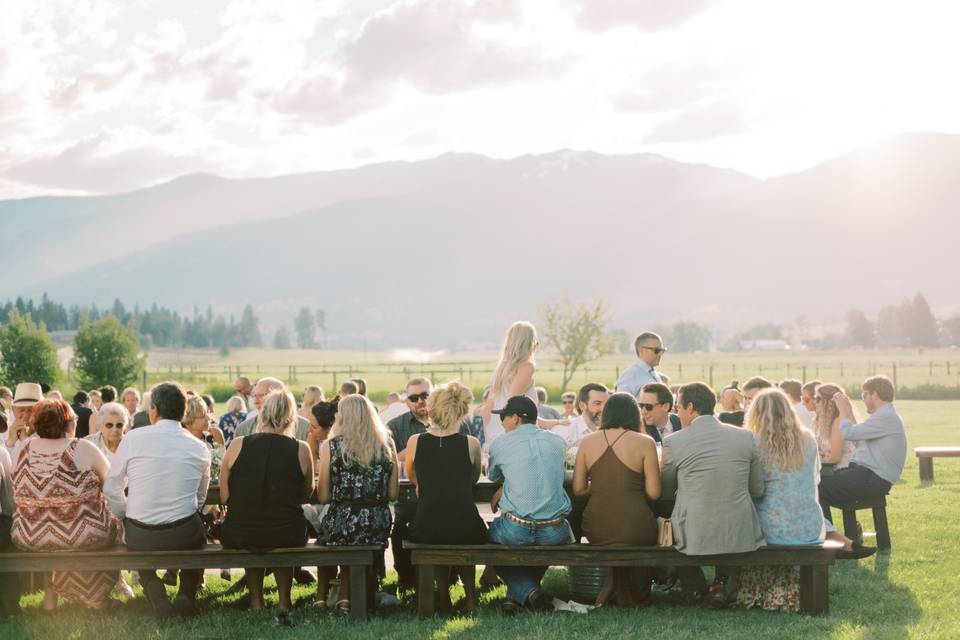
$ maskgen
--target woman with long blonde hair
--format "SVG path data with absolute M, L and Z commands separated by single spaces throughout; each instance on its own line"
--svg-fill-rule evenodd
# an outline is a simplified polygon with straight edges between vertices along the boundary
M 499 416 L 491 411 L 503 408 L 510 397 L 521 395 L 526 396 L 539 406 L 534 380 L 536 366 L 535 353 L 540 344 L 534 325 L 526 320 L 513 323 L 507 330 L 498 363 L 492 377 L 490 392 L 480 412 L 484 422 L 484 450 L 486 451 L 495 439 L 505 432 Z M 539 426 L 549 428 L 565 422 L 560 420 L 537 420 Z
M 813 428 L 817 441 L 821 463 L 832 466 L 832 469 L 842 469 L 848 466 L 855 450 L 855 444 L 844 439 L 840 431 L 840 417 L 839 412 L 833 400 L 834 396 L 843 390 L 837 385 L 830 382 L 816 386 L 814 393 L 814 403 L 815 413 Z
M 399 465 L 390 434 L 381 421 L 374 406 L 365 396 L 349 395 L 339 401 L 336 418 L 328 439 L 321 445 L 319 459 L 318 502 L 331 505 L 320 525 L 317 538 L 319 544 L 332 545 L 375 545 L 386 546 L 392 523 L 389 501 L 396 500 L 399 492 Z M 318 579 L 317 605 L 326 600 L 329 576 L 325 571 Z M 350 594 L 348 567 L 341 567 L 341 595 Z M 341 599 L 335 604 L 340 611 L 349 611 L 350 603 L 348 599 Z
M 764 474 L 765 491 L 756 508 L 766 543 L 781 545 L 805 545 L 822 543 L 826 535 L 825 522 L 818 501 L 819 468 L 820 464 L 816 442 L 812 433 L 803 427 L 789 397 L 778 388 L 769 388 L 760 392 L 753 400 L 745 416 L 745 426 L 754 433 Z M 761 566 L 741 570 L 735 606 L 799 611 L 799 572 L 794 566 Z
M 323 389 L 317 385 L 310 385 L 304 388 L 303 399 L 298 414 L 302 417 L 311 422 L 313 419 L 312 408 L 320 402 L 325 401 L 325 397 Z

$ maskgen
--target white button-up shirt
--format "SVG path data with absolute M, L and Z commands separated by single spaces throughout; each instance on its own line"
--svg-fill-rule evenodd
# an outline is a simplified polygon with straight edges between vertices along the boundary
M 554 434 L 564 439 L 567 448 L 578 446 L 581 440 L 594 432 L 592 431 L 581 414 L 567 425 L 558 425 L 549 430 Z
M 121 441 L 105 483 L 103 492 L 110 508 L 117 516 L 130 518 L 149 525 L 164 524 L 181 520 L 198 511 L 205 501 L 210 479 L 211 454 L 206 444 L 195 437 L 174 420 L 160 420 L 154 425 L 128 432 Z M 128 496 L 124 495 L 124 486 L 129 488 Z

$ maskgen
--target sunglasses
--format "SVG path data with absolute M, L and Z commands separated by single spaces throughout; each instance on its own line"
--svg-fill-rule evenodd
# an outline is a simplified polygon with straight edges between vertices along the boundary
M 125 426 L 124 423 L 114 423 L 104 422 L 103 427 L 107 429 L 116 428 L 122 429 Z
M 565 400 L 564 399 L 563 404 L 573 404 L 573 400 Z
M 668 349 L 660 347 L 656 347 L 641 346 L 641 349 L 644 349 L 653 351 L 658 355 L 665 353 Z
M 638 407 L 642 410 L 651 411 L 657 406 L 659 406 L 657 404 L 649 403 L 638 403 Z
M 425 401 L 429 396 L 431 392 L 423 392 L 419 394 L 412 394 L 406 397 L 409 402 L 417 403 L 422 400 Z

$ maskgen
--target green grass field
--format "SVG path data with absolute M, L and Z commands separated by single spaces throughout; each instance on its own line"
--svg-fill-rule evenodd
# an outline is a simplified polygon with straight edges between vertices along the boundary
M 498 354 L 493 352 L 426 353 L 410 350 L 375 352 L 308 350 L 238 349 L 225 357 L 211 350 L 155 350 L 148 355 L 148 384 L 172 378 L 201 390 L 217 385 L 229 385 L 239 372 L 254 379 L 267 375 L 278 377 L 298 390 L 309 384 L 318 384 L 326 390 L 335 389 L 345 378 L 362 377 L 367 380 L 371 397 L 379 401 L 390 391 L 401 390 L 408 378 L 417 375 L 428 376 L 436 382 L 460 379 L 479 391 L 489 382 Z M 952 388 L 960 395 L 960 353 L 953 350 L 920 351 L 912 350 L 879 351 L 744 353 L 665 354 L 660 369 L 672 382 L 707 381 L 719 389 L 735 378 L 741 381 L 758 374 L 777 380 L 788 378 L 837 382 L 848 387 L 857 387 L 865 377 L 879 373 L 894 377 L 899 388 L 929 384 Z M 586 382 L 595 381 L 613 385 L 621 371 L 635 360 L 630 354 L 612 354 L 580 368 L 566 387 L 574 390 Z M 554 403 L 563 389 L 561 368 L 555 356 L 547 351 L 538 355 L 536 383 L 547 387 Z
M 610 608 L 583 615 L 569 614 L 525 615 L 510 619 L 500 616 L 498 604 L 504 596 L 503 587 L 486 595 L 476 616 L 418 620 L 410 602 L 400 609 L 379 613 L 366 623 L 352 623 L 335 615 L 319 614 L 310 607 L 311 589 L 295 586 L 297 628 L 283 631 L 273 625 L 271 611 L 245 612 L 237 599 L 220 597 L 227 584 L 209 575 L 202 616 L 189 621 L 157 623 L 142 597 L 126 604 L 120 611 L 97 615 L 67 604 L 53 616 L 38 612 L 39 594 L 24 597 L 25 613 L 15 621 L 0 621 L 0 638 L 40 640 L 78 638 L 103 640 L 151 638 L 192 639 L 314 638 L 323 637 L 372 639 L 591 638 L 669 637 L 673 640 L 728 638 L 839 639 L 929 639 L 960 638 L 960 546 L 957 542 L 957 524 L 960 518 L 960 460 L 940 459 L 935 462 L 936 484 L 920 486 L 916 459 L 910 453 L 903 476 L 889 497 L 888 509 L 893 551 L 860 562 L 840 561 L 830 571 L 830 614 L 819 617 L 751 611 L 707 611 L 674 600 L 659 600 L 649 609 L 629 611 Z M 897 404 L 907 424 L 910 446 L 960 444 L 959 401 L 905 401 Z M 567 597 L 566 575 L 562 568 L 551 570 L 545 584 L 549 595 Z M 873 529 L 868 511 L 858 514 L 866 529 Z M 267 603 L 276 604 L 276 592 L 270 591 Z

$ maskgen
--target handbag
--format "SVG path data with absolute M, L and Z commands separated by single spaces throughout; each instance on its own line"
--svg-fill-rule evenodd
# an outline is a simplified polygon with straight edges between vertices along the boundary
M 658 537 L 657 546 L 662 547 L 672 547 L 674 544 L 674 540 L 671 520 L 667 518 L 657 517 L 658 531 Z

